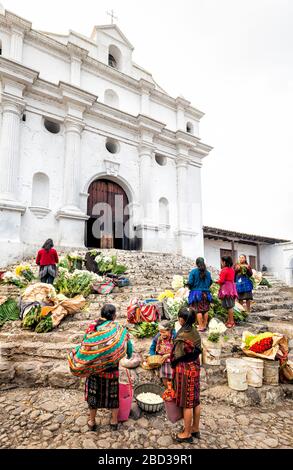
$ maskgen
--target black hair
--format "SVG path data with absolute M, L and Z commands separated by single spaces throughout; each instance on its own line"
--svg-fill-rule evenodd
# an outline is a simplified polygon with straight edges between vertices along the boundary
M 182 318 L 185 322 L 185 325 L 183 326 L 191 327 L 194 325 L 196 320 L 195 313 L 194 311 L 187 308 L 188 307 L 184 307 L 182 308 L 181 308 L 178 314 L 178 318 Z
M 196 263 L 197 266 L 200 272 L 200 277 L 201 279 L 205 279 L 206 277 L 207 269 L 203 258 L 199 257 L 201 258 L 197 258 Z
M 52 239 L 48 239 L 44 244 L 42 248 L 46 250 L 47 252 L 51 251 L 49 250 L 54 247 L 54 244 Z
M 247 256 L 244 254 L 239 255 L 242 256 L 245 258 L 245 261 L 248 265 Z
M 232 267 L 233 265 L 233 261 L 231 256 L 223 256 L 221 259 L 225 264 L 226 267 Z
M 113 321 L 114 318 L 116 314 L 116 308 L 114 305 L 110 304 L 106 304 L 102 307 L 101 312 L 101 317 L 109 321 Z

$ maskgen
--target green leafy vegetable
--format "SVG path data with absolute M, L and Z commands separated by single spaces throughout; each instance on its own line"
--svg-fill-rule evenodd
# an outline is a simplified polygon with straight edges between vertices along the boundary
M 6 302 L 1 305 L 0 306 L 0 327 L 2 327 L 6 322 L 11 321 L 15 321 L 19 319 L 19 309 L 16 301 L 12 299 L 8 299 Z
M 133 335 L 139 338 L 147 338 L 155 336 L 158 332 L 158 323 L 152 323 L 144 322 L 137 325 L 129 330 Z

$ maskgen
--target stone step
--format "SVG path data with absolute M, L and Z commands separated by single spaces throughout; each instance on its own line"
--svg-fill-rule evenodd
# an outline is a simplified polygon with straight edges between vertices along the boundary
M 228 385 L 217 385 L 213 387 L 210 387 L 206 390 L 202 392 L 202 397 L 208 402 L 222 402 L 242 408 L 249 406 L 268 406 L 277 402 L 290 398 L 290 389 L 293 389 L 293 385 L 287 385 L 283 387 L 282 385 L 276 386 L 269 386 L 265 385 L 260 388 L 248 387 L 248 390 L 244 391 L 236 391 L 229 388 Z
M 293 301 L 283 301 L 285 302 L 281 302 L 269 303 L 270 302 L 264 303 L 256 303 L 252 305 L 252 312 L 257 312 L 271 310 L 275 310 L 286 309 L 289 311 L 293 311 Z
M 293 312 L 287 310 L 282 309 L 278 310 L 270 310 L 254 311 L 249 315 L 248 320 L 250 322 L 255 322 L 253 323 L 264 321 L 276 320 L 283 321 L 281 320 L 286 321 L 293 320 Z
M 289 340 L 293 338 L 293 322 L 288 323 L 275 321 L 272 321 L 268 322 L 264 322 L 264 323 L 272 333 L 279 333 L 284 335 L 288 337 Z

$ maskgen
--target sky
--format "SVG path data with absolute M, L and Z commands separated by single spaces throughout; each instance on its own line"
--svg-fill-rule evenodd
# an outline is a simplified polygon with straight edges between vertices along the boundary
M 36 0 L 0 0 L 5 8 L 31 21 L 34 29 L 64 34 L 70 29 L 89 36 L 95 24 L 107 24 L 112 22 L 106 12 L 113 9 L 118 17 L 115 21 L 135 48 L 133 58 L 135 62 L 151 72 L 159 85 L 173 97 L 182 95 L 206 115 L 201 121 L 200 134 L 203 142 L 215 148 L 204 162 L 202 173 L 203 205 L 203 219 L 204 225 L 293 240 L 293 141 L 291 137 L 293 100 L 293 1 L 287 0 L 85 0 L 51 0 L 47 2 Z

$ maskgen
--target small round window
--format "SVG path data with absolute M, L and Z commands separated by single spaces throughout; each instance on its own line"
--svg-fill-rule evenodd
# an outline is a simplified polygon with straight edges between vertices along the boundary
M 44 121 L 44 125 L 48 132 L 52 133 L 53 134 L 58 134 L 60 131 L 60 124 L 56 122 L 45 119 Z
M 167 163 L 167 158 L 164 156 L 156 154 L 155 159 L 158 165 L 163 166 L 165 166 Z
M 107 149 L 109 153 L 114 154 L 118 153 L 120 149 L 119 143 L 116 141 L 112 139 L 108 139 L 106 142 L 106 149 Z

